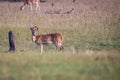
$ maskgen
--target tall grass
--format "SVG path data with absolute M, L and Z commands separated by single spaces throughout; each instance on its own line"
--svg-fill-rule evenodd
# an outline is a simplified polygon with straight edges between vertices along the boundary
M 120 62 L 119 56 L 119 52 L 111 51 L 104 51 L 102 52 L 93 52 L 93 54 L 92 55 L 84 54 L 84 53 L 72 55 L 64 54 L 57 54 L 53 52 L 49 52 L 45 54 L 41 55 L 35 52 L 22 53 L 12 54 L 0 54 L 0 79 L 3 80 L 22 80 L 20 79 L 24 80 L 28 79 L 33 80 L 33 79 L 40 80 L 64 80 L 62 79 L 69 80 L 81 80 L 79 79 L 88 80 L 107 80 L 105 79 L 114 80 L 119 80 L 119 71 L 120 67 L 119 60 Z

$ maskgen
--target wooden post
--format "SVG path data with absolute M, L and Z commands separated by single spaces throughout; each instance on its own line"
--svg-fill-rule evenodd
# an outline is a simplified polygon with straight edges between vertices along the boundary
M 15 51 L 16 49 L 15 36 L 11 30 L 8 32 L 9 44 L 9 51 Z

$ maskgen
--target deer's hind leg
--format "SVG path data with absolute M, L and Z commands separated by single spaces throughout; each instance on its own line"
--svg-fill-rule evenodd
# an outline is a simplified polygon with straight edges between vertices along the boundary
M 39 3 L 36 3 L 36 11 L 39 10 L 40 10 L 40 6 Z
M 64 47 L 63 49 L 62 42 L 60 41 L 56 41 L 55 44 L 56 48 L 60 50 L 61 51 L 63 51 Z

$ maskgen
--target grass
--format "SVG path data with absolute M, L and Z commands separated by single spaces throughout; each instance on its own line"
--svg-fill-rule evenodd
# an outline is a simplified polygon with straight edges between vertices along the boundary
M 1 54 L 0 57 L 0 77 L 2 80 L 6 79 L 7 80 L 24 80 L 28 79 L 33 80 L 33 79 L 40 80 L 57 80 L 55 79 L 62 80 L 62 79 L 69 80 L 77 80 L 81 79 L 86 80 L 105 80 L 107 79 L 114 80 L 112 79 L 117 80 L 119 79 L 119 73 L 120 67 L 119 60 L 119 54 L 118 52 L 112 53 L 112 51 L 108 52 L 109 51 L 105 51 L 101 52 L 93 52 L 92 56 L 87 54 L 81 53 L 73 55 L 63 54 L 57 54 L 53 52 L 48 53 L 41 55 L 37 53 L 33 52 L 26 53 L 8 54 Z
M 65 48 L 64 52 L 62 53 L 57 51 L 54 46 L 45 46 L 44 49 L 43 55 L 40 55 L 40 51 L 39 47 L 34 44 L 31 40 L 31 34 L 29 28 L 29 27 L 22 28 L 18 27 L 0 27 L 1 33 L 0 31 L 1 37 L 0 38 L 1 40 L 0 45 L 1 43 L 0 49 L 1 47 L 0 54 L 0 80 L 27 80 L 25 79 L 34 80 L 34 79 L 39 80 L 81 80 L 79 79 L 86 80 L 107 80 L 105 79 L 114 80 L 119 80 L 120 69 L 119 58 L 120 54 L 119 53 L 119 34 L 113 31 L 114 28 L 117 32 L 117 27 L 111 27 L 112 29 L 108 27 L 102 28 L 104 27 L 98 28 L 94 26 L 92 27 L 86 27 L 90 30 L 80 27 L 81 29 L 76 28 L 78 29 L 68 28 L 70 29 L 62 28 L 56 28 L 58 29 L 52 28 L 41 28 L 38 33 L 49 33 L 53 31 L 60 32 L 64 34 L 64 40 L 63 44 Z M 7 34 L 9 30 L 13 30 L 15 34 L 16 38 L 17 47 L 17 51 L 12 53 L 13 52 L 7 52 L 9 48 Z M 96 28 L 96 30 L 93 29 Z
M 120 68 L 120 63 L 119 65 L 120 59 L 120 26 L 119 21 L 120 17 L 119 14 L 119 10 L 115 10 L 119 8 L 119 7 L 116 1 L 112 1 L 107 2 L 107 1 L 102 2 L 103 0 L 96 2 L 96 0 L 89 1 L 85 0 L 76 0 L 79 1 L 74 4 L 69 1 L 68 3 L 64 0 L 64 4 L 62 0 L 55 1 L 55 6 L 51 7 L 51 1 L 49 0 L 48 2 L 41 4 L 41 12 L 31 11 L 27 9 L 23 11 L 19 11 L 19 7 L 24 3 L 20 2 L 0 2 L 0 80 L 28 80 L 26 79 L 33 80 L 119 80 Z M 29 27 L 35 25 L 39 27 L 37 34 L 44 34 L 48 33 L 59 32 L 63 34 L 64 38 L 63 45 L 65 49 L 64 52 L 60 52 L 55 49 L 55 46 L 45 46 L 44 51 L 42 55 L 40 55 L 40 51 L 39 47 L 32 42 L 31 37 L 31 33 Z M 8 30 L 12 30 L 16 37 L 17 51 L 15 52 L 8 52 L 9 47 L 8 40 Z M 53 13 L 49 14 L 45 12 L 58 10 L 61 8 L 63 13 L 69 10 L 74 6 L 74 12 L 67 14 L 57 14 Z M 108 5 L 111 5 L 109 9 Z M 102 7 L 100 4 L 102 3 Z

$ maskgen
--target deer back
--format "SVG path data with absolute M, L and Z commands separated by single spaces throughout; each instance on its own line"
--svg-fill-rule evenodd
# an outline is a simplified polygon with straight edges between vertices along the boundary
M 52 34 L 38 35 L 36 37 L 36 41 L 34 41 L 40 44 L 49 44 L 47 45 L 51 44 L 55 44 L 57 42 L 62 42 L 63 38 L 63 36 L 59 33 L 52 33 Z

